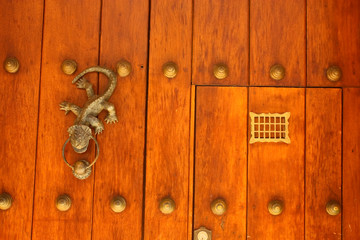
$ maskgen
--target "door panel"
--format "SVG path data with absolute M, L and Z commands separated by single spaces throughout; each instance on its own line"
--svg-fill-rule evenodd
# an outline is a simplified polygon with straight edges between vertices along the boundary
M 147 127 L 146 152 L 146 173 L 145 202 L 144 239 L 171 239 L 175 237 L 179 239 L 186 239 L 189 220 L 188 216 L 189 190 L 189 145 L 191 76 L 191 43 L 192 21 L 192 1 L 166 0 L 168 1 L 153 1 L 151 5 L 149 64 Z M 159 211 L 159 202 L 169 196 L 175 203 L 175 210 L 171 214 L 165 215 Z M 175 62 L 178 67 L 178 72 L 175 78 L 168 78 L 163 75 L 162 69 L 164 64 L 171 61 Z
M 212 235 L 213 239 L 246 239 L 246 221 L 247 165 L 247 133 L 246 129 L 247 123 L 247 88 L 219 87 L 198 87 L 196 101 L 196 129 L 195 156 L 194 229 L 197 229 L 203 226 L 212 230 Z M 225 200 L 227 208 L 226 212 L 222 215 L 218 216 L 213 213 L 210 206 L 218 198 Z
M 249 22 L 249 5 L 248 1 L 224 1 L 218 0 L 214 1 L 202 0 L 194 0 L 194 19 L 193 42 L 193 84 L 202 85 L 247 85 L 248 83 L 249 30 L 248 24 Z M 228 68 L 228 77 L 221 79 L 217 79 L 214 75 L 214 66 L 218 64 L 225 64 Z
M 16 57 L 20 65 L 18 72 L 13 74 L 7 73 L 2 66 L 0 73 L 0 102 L 1 106 L 0 121 L 1 142 L 0 149 L 0 194 L 5 192 L 12 196 L 13 202 L 11 208 L 5 211 L 0 210 L 0 239 L 31 239 L 31 227 L 35 169 L 36 145 L 38 113 L 39 84 L 40 74 L 41 48 L 43 9 L 42 1 L 1 1 L 2 12 L 0 16 L 0 58 L 3 63 L 7 57 Z
M 336 201 L 341 205 L 341 194 L 342 180 L 341 165 L 342 119 L 342 89 L 328 89 L 310 88 L 306 90 L 306 178 L 305 217 L 306 239 L 341 239 L 341 214 L 334 216 L 329 215 L 326 211 L 326 204 L 331 201 Z
M 103 1 L 102 8 L 100 59 L 100 65 L 115 68 L 118 61 L 124 59 L 132 64 L 131 74 L 126 77 L 118 77 L 117 88 L 109 101 L 115 105 L 119 123 L 104 126 L 107 130 L 97 138 L 101 147 L 101 157 L 96 164 L 93 225 L 93 239 L 142 239 L 143 177 L 143 172 L 145 136 L 145 120 L 147 57 L 148 16 L 149 10 L 148 2 L 144 1 L 123 0 L 121 1 Z M 110 201 L 118 194 L 126 199 L 126 207 L 123 213 L 114 213 L 110 207 Z M 100 74 L 99 93 L 103 92 L 107 85 L 107 78 Z
M 360 89 L 344 88 L 343 117 L 343 193 L 343 239 L 345 240 L 360 239 L 360 190 L 359 186 L 360 178 L 360 149 L 359 145 L 360 141 L 360 116 L 359 112 L 360 106 Z
M 307 44 L 308 52 L 307 56 L 308 68 L 308 86 L 360 86 L 360 47 L 360 30 L 359 26 L 360 18 L 360 1 L 356 0 L 308 0 L 307 7 Z M 341 67 L 342 77 L 340 81 L 329 81 L 326 77 L 327 68 L 334 65 Z
M 247 234 L 249 238 L 256 239 L 304 239 L 304 233 L 304 133 L 305 117 L 304 119 L 305 101 L 305 89 L 279 88 L 250 88 L 249 93 L 249 112 L 259 113 L 281 113 L 290 112 L 289 125 L 289 135 L 291 144 L 270 142 L 264 143 L 257 142 L 249 145 L 248 164 L 248 211 Z M 283 212 L 277 216 L 270 215 L 268 208 L 268 203 L 274 200 L 279 200 L 283 202 L 284 206 Z
M 84 69 L 98 64 L 99 41 L 100 1 L 96 0 L 86 1 L 67 2 L 59 1 L 46 1 L 44 23 L 43 51 L 42 62 L 40 107 L 35 189 L 33 231 L 33 239 L 91 239 L 92 210 L 93 198 L 93 173 L 88 179 L 81 181 L 74 177 L 71 170 L 63 161 L 61 157 L 62 145 L 68 137 L 67 128 L 74 123 L 75 117 L 71 112 L 66 118 L 58 105 L 65 100 L 82 107 L 87 99 L 85 91 L 76 89 L 76 85 L 71 83 L 73 76 L 68 76 L 61 72 L 62 61 L 66 59 L 75 59 L 78 64 L 78 73 Z M 73 151 L 69 145 L 64 153 L 72 165 L 76 160 L 85 159 L 91 162 L 95 154 L 93 142 L 86 153 L 80 156 Z M 72 205 L 69 211 L 65 212 L 58 211 L 55 206 L 55 201 L 58 196 L 65 193 L 69 195 L 72 200 Z M 97 76 L 93 75 L 86 78 L 94 84 L 96 90 Z
M 305 0 L 279 0 L 275 1 L 261 0 L 250 1 L 250 85 L 255 86 L 305 86 L 306 69 L 305 46 L 305 15 L 306 13 Z M 274 80 L 270 78 L 270 69 L 274 64 L 279 64 L 283 66 L 285 70 L 285 77 L 281 80 Z

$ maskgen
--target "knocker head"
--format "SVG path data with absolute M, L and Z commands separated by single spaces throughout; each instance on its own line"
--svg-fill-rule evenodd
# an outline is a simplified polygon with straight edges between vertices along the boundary
M 72 125 L 68 130 L 69 135 L 71 144 L 75 152 L 79 153 L 83 153 L 87 150 L 89 143 L 90 138 L 91 140 L 92 134 L 90 127 L 84 125 Z

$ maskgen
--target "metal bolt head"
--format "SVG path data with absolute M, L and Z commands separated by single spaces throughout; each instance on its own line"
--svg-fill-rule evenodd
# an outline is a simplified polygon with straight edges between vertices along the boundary
M 70 197 L 66 194 L 63 194 L 59 196 L 58 197 L 56 200 L 56 208 L 60 211 L 65 212 L 63 211 L 68 211 L 70 209 L 72 202 Z
M 211 209 L 213 213 L 214 214 L 219 216 L 224 214 L 225 213 L 227 209 L 227 205 L 224 199 L 220 198 L 216 199 L 211 203 Z
M 335 82 L 340 80 L 342 76 L 342 72 L 340 67 L 338 66 L 331 66 L 327 69 L 326 73 L 327 79 L 330 81 Z
M 270 69 L 270 77 L 274 80 L 282 80 L 285 76 L 285 69 L 282 65 L 278 64 L 273 65 Z
M 126 201 L 123 197 L 119 196 L 115 196 L 110 202 L 110 208 L 111 208 L 113 212 L 118 213 L 123 212 L 125 210 L 126 206 Z
M 272 200 L 274 201 L 270 201 L 268 205 L 268 210 L 270 214 L 276 216 L 281 214 L 283 210 L 283 202 L 279 200 Z
M 159 205 L 159 209 L 163 214 L 167 215 L 172 213 L 175 209 L 175 203 L 171 198 L 167 197 L 161 200 Z
M 64 60 L 61 66 L 62 71 L 67 75 L 72 75 L 77 69 L 77 65 L 76 61 L 69 59 L 65 59 L 67 60 Z
M 213 73 L 216 78 L 220 80 L 225 79 L 228 75 L 229 71 L 227 65 L 220 63 L 221 64 L 217 64 L 214 66 Z
M 172 62 L 168 62 L 163 65 L 162 69 L 164 76 L 170 79 L 175 78 L 178 72 L 178 65 L 177 67 L 176 63 Z
M 129 62 L 125 60 L 122 60 L 118 62 L 116 67 L 117 73 L 118 73 L 120 77 L 124 77 L 128 76 L 131 72 L 132 68 L 130 63 Z
M 7 193 L 3 193 L 1 194 L 0 195 L 0 210 L 8 210 L 12 205 L 12 200 L 13 202 L 11 195 Z
M 18 72 L 20 65 L 18 59 L 14 57 L 8 57 L 4 62 L 4 69 L 9 73 L 14 73 Z

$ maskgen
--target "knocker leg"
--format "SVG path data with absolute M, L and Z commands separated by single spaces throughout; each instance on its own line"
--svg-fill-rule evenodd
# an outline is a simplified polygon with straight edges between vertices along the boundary
M 116 114 L 115 108 L 113 104 L 108 102 L 104 102 L 103 107 L 104 105 L 104 109 L 108 111 L 108 114 L 106 118 L 105 119 L 106 123 L 113 123 L 118 122 L 118 120 Z
M 73 104 L 65 101 L 60 104 L 60 110 L 66 111 L 65 112 L 65 114 L 68 114 L 69 111 L 72 111 L 77 117 L 80 114 L 81 108 L 78 106 L 74 104 Z
M 88 81 L 83 77 L 79 79 L 76 83 L 76 84 L 79 89 L 85 89 L 87 94 L 88 98 L 92 98 L 90 97 L 94 96 L 94 91 L 91 83 Z
M 102 122 L 97 118 L 93 116 L 88 116 L 88 120 L 90 124 L 95 130 L 95 134 L 99 134 L 100 133 L 104 130 L 104 126 Z

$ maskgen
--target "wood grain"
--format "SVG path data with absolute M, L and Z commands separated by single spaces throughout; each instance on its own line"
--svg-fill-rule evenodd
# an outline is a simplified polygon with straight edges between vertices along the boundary
M 144 239 L 186 239 L 188 235 L 188 222 L 192 220 L 188 218 L 189 160 L 189 146 L 191 78 L 191 47 L 192 13 L 192 1 L 163 0 L 151 2 L 149 64 L 147 130 L 146 153 L 146 174 Z M 176 203 L 176 210 L 171 215 L 163 215 L 159 210 L 159 201 L 169 195 Z M 166 78 L 162 72 L 162 65 L 169 61 L 173 61 L 178 65 L 179 71 L 176 77 L 172 79 Z
M 360 18 L 360 1 L 356 0 L 308 0 L 307 5 L 307 45 L 308 51 L 307 55 L 308 71 L 307 75 L 308 81 L 308 86 L 356 86 L 360 86 L 360 47 L 360 30 L 359 26 Z M 342 70 L 342 79 L 337 82 L 332 82 L 326 79 L 326 69 L 332 65 L 338 65 Z
M 291 144 L 279 143 L 259 143 L 249 144 L 248 152 L 248 213 L 247 234 L 248 239 L 281 239 L 285 240 L 292 239 L 296 240 L 300 239 L 304 239 L 304 137 L 305 133 L 304 129 L 305 123 L 305 89 L 296 88 L 250 88 L 249 93 L 249 112 L 260 113 L 279 113 L 290 112 L 289 125 L 289 136 L 291 140 Z M 271 216 L 267 209 L 269 201 L 276 199 L 284 201 L 284 209 L 280 216 Z
M 247 88 L 223 87 L 198 87 L 196 101 L 196 123 L 195 164 L 195 176 L 194 229 L 204 226 L 212 231 L 212 235 L 213 239 L 246 239 L 246 206 L 247 184 L 247 110 Z M 210 206 L 212 202 L 218 198 L 223 198 L 228 206 L 227 210 L 225 214 L 221 216 L 217 216 L 212 213 Z
M 200 85 L 248 85 L 249 48 L 249 1 L 195 0 L 194 3 L 193 43 L 193 84 Z M 227 64 L 229 71 L 229 76 L 221 80 L 215 78 L 213 73 L 214 65 L 220 63 Z
M 306 32 L 305 25 L 306 13 L 305 0 L 279 0 L 275 1 L 263 0 L 250 1 L 250 85 L 255 86 L 305 86 L 306 82 L 306 57 L 305 36 Z M 270 68 L 275 64 L 281 64 L 285 69 L 285 77 L 281 80 L 275 80 L 271 79 L 269 74 Z
M 63 161 L 61 155 L 62 145 L 68 137 L 67 128 L 73 124 L 75 117 L 71 112 L 67 117 L 58 105 L 65 100 L 82 107 L 87 99 L 85 91 L 76 89 L 76 85 L 71 83 L 74 76 L 68 76 L 62 73 L 60 66 L 64 59 L 75 59 L 78 63 L 78 73 L 88 67 L 98 64 L 99 39 L 100 0 L 61 2 L 54 0 L 46 1 L 44 23 L 43 52 L 41 80 L 41 87 L 38 142 L 35 190 L 34 216 L 33 225 L 33 239 L 91 239 L 92 208 L 93 198 L 93 173 L 87 180 L 79 180 L 74 177 L 71 170 Z M 94 146 L 92 142 L 86 154 L 81 155 L 77 154 L 68 146 L 65 153 L 69 162 L 73 163 L 81 158 L 92 162 L 94 155 Z M 72 208 L 67 212 L 59 212 L 55 207 L 55 200 L 57 196 L 64 193 L 69 194 L 72 199 Z M 97 82 L 97 74 L 87 76 L 87 79 L 93 83 Z M 102 162 L 102 154 L 98 162 Z M 104 147 L 100 146 L 102 152 Z M 96 89 L 97 83 L 93 88 Z
M 341 214 L 334 216 L 330 216 L 326 211 L 326 204 L 331 200 L 335 200 L 341 203 L 341 195 L 342 179 L 341 164 L 342 125 L 342 89 L 330 89 L 310 88 L 306 90 L 306 174 L 305 203 L 305 225 L 306 239 L 341 239 Z
M 360 181 L 360 149 L 359 145 L 360 139 L 360 116 L 359 112 L 360 106 L 360 89 L 345 88 L 343 91 L 344 100 L 343 98 L 343 239 L 346 240 L 360 239 L 360 189 L 358 184 Z
M 118 77 L 117 88 L 109 101 L 115 105 L 119 122 L 115 124 L 106 125 L 104 133 L 98 137 L 99 143 L 102 148 L 102 157 L 96 165 L 94 203 L 93 230 L 93 239 L 142 239 L 143 183 L 143 173 L 145 134 L 146 78 L 147 70 L 148 18 L 149 10 L 147 1 L 121 0 L 123 1 L 103 1 L 102 9 L 100 59 L 100 64 L 115 69 L 117 61 L 124 58 L 132 64 L 132 71 L 130 75 L 124 78 Z M 127 205 L 124 212 L 116 214 L 110 208 L 110 200 L 116 195 L 122 195 L 126 200 Z M 100 74 L 100 94 L 107 87 L 107 78 Z
M 0 74 L 1 83 L 0 88 L 0 130 L 1 134 L 0 155 L 0 193 L 5 192 L 9 193 L 13 199 L 13 205 L 9 210 L 5 211 L 0 210 L 0 239 L 31 239 L 31 227 L 34 183 L 38 109 L 41 50 L 42 24 L 43 14 L 43 3 L 39 1 L 0 1 L 2 9 L 0 16 L 0 60 L 2 65 L 7 57 L 15 57 L 19 60 L 20 68 L 16 74 L 8 74 L 1 65 Z

